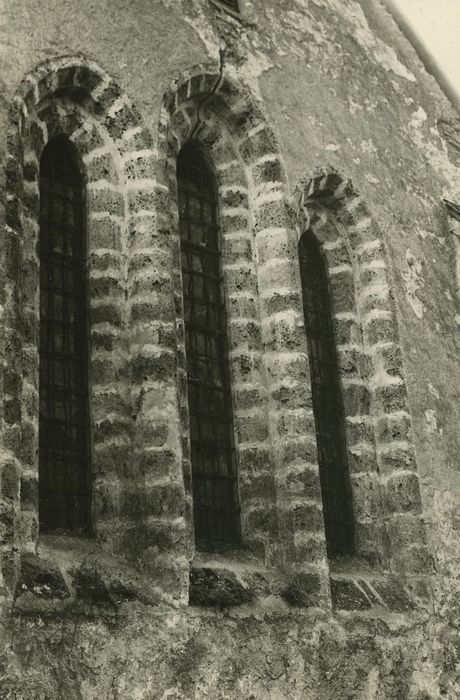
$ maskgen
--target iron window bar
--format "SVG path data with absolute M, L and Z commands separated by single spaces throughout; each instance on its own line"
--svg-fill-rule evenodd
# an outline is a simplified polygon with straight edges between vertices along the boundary
M 198 146 L 193 142 L 188 142 L 179 153 L 177 170 L 181 249 L 186 357 L 190 429 L 195 541 L 199 548 L 213 550 L 235 546 L 240 540 L 240 526 L 236 456 L 234 440 L 233 414 L 227 341 L 227 321 L 223 294 L 217 194 L 215 179 Z
M 87 246 L 85 193 L 84 180 L 75 148 L 65 136 L 59 136 L 52 139 L 45 148 L 40 162 L 40 222 L 39 249 L 40 271 L 39 407 L 39 523 L 42 531 L 62 531 L 85 532 L 90 528 L 91 468 L 90 452 L 88 319 Z
M 340 385 L 338 360 L 333 328 L 328 279 L 326 264 L 314 234 L 309 230 L 302 235 L 299 244 L 299 255 L 304 313 L 311 377 L 313 410 L 315 422 L 327 549 L 329 555 L 351 554 L 354 549 L 354 523 L 346 444 L 343 400 Z

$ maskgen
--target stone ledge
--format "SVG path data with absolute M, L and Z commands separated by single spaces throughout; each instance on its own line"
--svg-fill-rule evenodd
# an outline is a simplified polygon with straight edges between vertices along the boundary
M 351 574 L 344 575 L 331 573 L 330 578 L 332 608 L 336 611 L 359 611 L 384 610 L 394 613 L 412 613 L 426 606 L 429 601 L 430 594 L 427 583 L 424 579 L 404 580 L 389 575 L 363 578 L 358 571 L 355 575 Z
M 24 553 L 21 558 L 21 572 L 14 598 L 14 611 L 24 614 L 59 615 L 93 615 L 99 613 L 115 613 L 124 602 L 137 601 L 143 604 L 153 606 L 168 602 L 152 581 L 124 560 L 103 551 L 96 541 L 61 535 L 42 537 L 39 544 L 38 553 Z
M 189 604 L 201 607 L 227 608 L 254 602 L 256 599 L 274 595 L 278 597 L 283 589 L 284 581 L 279 571 L 267 567 L 253 554 L 246 550 L 234 550 L 224 553 L 215 553 L 197 552 L 190 565 L 189 586 Z

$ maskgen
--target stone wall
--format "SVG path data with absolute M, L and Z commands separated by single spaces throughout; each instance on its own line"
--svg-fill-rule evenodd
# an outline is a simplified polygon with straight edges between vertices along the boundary
M 2 99 L 0 103 L 2 266 L 2 381 L 1 535 L 3 623 L 0 687 L 1 697 L 171 697 L 454 698 L 458 693 L 458 347 L 459 310 L 454 237 L 446 216 L 460 199 L 455 140 L 458 118 L 377 0 L 242 1 L 242 19 L 235 18 L 207 0 L 60 3 L 4 0 L 1 10 Z M 38 332 L 38 163 L 45 143 L 55 133 L 66 133 L 81 154 L 87 181 L 90 281 L 94 539 L 39 534 L 37 512 Z M 241 550 L 210 556 L 194 549 L 176 176 L 177 153 L 192 133 L 214 167 L 218 186 L 243 539 Z M 332 561 L 326 553 L 297 249 L 298 236 L 311 227 L 327 259 L 344 402 L 356 532 L 356 556 Z

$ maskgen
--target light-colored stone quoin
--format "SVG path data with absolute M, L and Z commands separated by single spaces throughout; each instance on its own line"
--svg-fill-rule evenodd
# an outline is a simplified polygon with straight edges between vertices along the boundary
M 452 700 L 459 697 L 459 453 L 459 304 L 460 120 L 447 98 L 379 0 L 158 0 L 127 2 L 5 0 L 0 10 L 0 272 L 0 699 L 291 698 L 318 700 Z M 91 537 L 39 531 L 40 162 L 44 148 L 58 134 L 68 138 L 76 151 L 84 182 L 88 248 L 89 365 L 91 437 Z M 197 143 L 216 181 L 222 294 L 225 301 L 241 542 L 229 551 L 205 552 L 195 546 L 193 482 L 176 159 L 189 140 Z M 298 243 L 306 233 L 314 236 L 327 276 L 354 538 L 352 554 L 328 556 L 315 409 L 303 305 Z

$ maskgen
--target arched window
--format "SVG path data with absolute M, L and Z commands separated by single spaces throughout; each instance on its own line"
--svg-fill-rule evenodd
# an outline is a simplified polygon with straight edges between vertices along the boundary
M 40 292 L 39 389 L 40 404 L 39 421 L 39 521 L 42 531 L 60 530 L 85 531 L 90 526 L 90 435 L 88 374 L 87 242 L 84 181 L 75 148 L 67 138 L 59 136 L 52 139 L 45 148 L 40 162 L 40 233 L 39 238 Z
M 333 330 L 326 264 L 314 234 L 309 230 L 301 237 L 299 245 L 299 257 L 302 285 L 303 305 L 311 375 L 313 409 L 316 428 L 318 455 L 327 547 L 329 555 L 353 553 L 354 545 L 354 532 L 350 482 L 346 448 L 343 401 L 339 381 L 339 373 L 336 347 Z
M 222 282 L 222 272 L 216 184 L 215 178 L 197 145 L 189 141 L 179 153 L 177 171 L 180 227 L 189 410 L 195 534 L 196 544 L 203 548 L 212 549 L 238 542 L 240 535 L 232 404 L 227 343 L 227 324 Z

